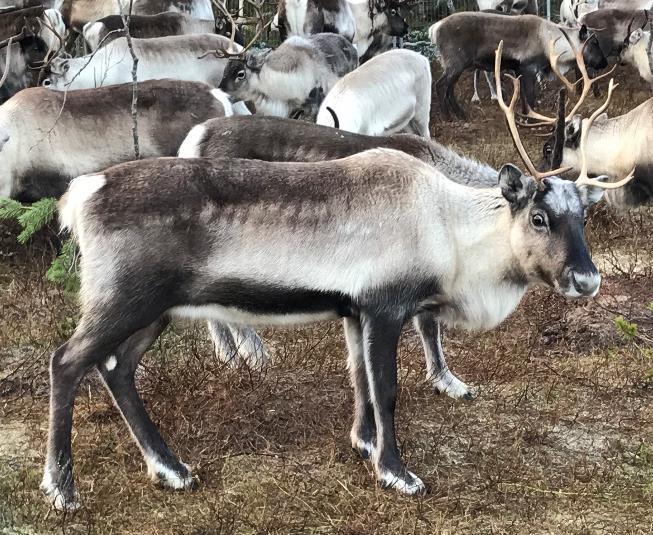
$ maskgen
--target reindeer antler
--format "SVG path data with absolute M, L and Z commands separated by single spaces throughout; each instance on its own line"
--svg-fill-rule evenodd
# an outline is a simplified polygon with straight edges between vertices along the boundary
M 10 68 L 11 54 L 11 46 L 14 39 L 22 37 L 25 28 L 16 36 L 11 36 L 8 40 L 0 42 L 0 49 L 6 46 L 7 48 L 7 52 L 4 71 L 0 80 L 0 87 L 3 86 L 8 76 Z
M 569 37 L 565 29 L 561 27 L 559 29 L 569 44 L 575 57 L 580 72 L 582 77 L 583 87 L 580 96 L 570 112 L 565 117 L 566 122 L 570 121 L 578 111 L 587 98 L 593 85 L 602 79 L 611 75 L 616 68 L 616 65 L 609 71 L 593 78 L 588 74 L 583 54 L 589 41 L 589 39 L 584 42 L 580 50 L 577 49 Z M 576 94 L 579 80 L 574 83 L 570 82 L 567 77 L 563 75 L 558 66 L 559 59 L 565 53 L 564 51 L 559 54 L 555 55 L 555 44 L 561 37 L 550 41 L 548 49 L 551 69 L 562 82 L 568 90 L 570 94 Z M 524 116 L 541 121 L 534 124 L 526 124 L 523 126 L 536 127 L 549 125 L 556 122 L 557 118 L 549 117 L 535 112 L 529 107 L 527 112 Z
M 51 65 L 53 60 L 58 57 L 61 50 L 65 48 L 65 41 L 56 29 L 50 24 L 46 22 L 44 16 L 44 19 L 37 19 L 39 25 L 42 29 L 44 27 L 52 32 L 56 36 L 59 41 L 59 46 L 55 52 L 49 49 L 44 60 L 39 67 L 32 68 L 30 67 L 31 70 L 43 70 L 48 69 Z
M 245 57 L 245 53 L 250 49 L 266 28 L 273 22 L 274 18 L 273 16 L 267 23 L 263 24 L 263 18 L 260 6 L 251 0 L 245 0 L 254 6 L 258 16 L 260 24 L 260 27 L 257 32 L 247 45 L 238 52 L 236 54 L 229 51 L 233 49 L 235 38 L 235 33 L 236 27 L 235 22 L 232 16 L 225 7 L 221 5 L 219 1 L 213 0 L 213 4 L 217 6 L 227 17 L 232 26 L 231 36 L 228 50 L 219 49 L 208 51 L 197 58 L 202 59 L 210 55 L 220 58 L 238 58 L 242 59 Z
M 579 177 L 576 181 L 576 185 L 589 185 L 599 187 L 605 189 L 616 189 L 625 185 L 633 179 L 635 168 L 622 180 L 615 182 L 602 182 L 588 177 L 588 167 L 586 149 L 588 134 L 596 118 L 606 110 L 610 103 L 614 89 L 618 86 L 612 78 L 609 84 L 608 95 L 604 104 L 597 109 L 590 117 L 582 120 L 581 127 L 582 130 L 580 143 L 581 169 Z
M 528 171 L 536 180 L 540 181 L 545 178 L 563 173 L 571 169 L 570 167 L 557 169 L 542 173 L 537 170 L 524 147 L 519 134 L 515 117 L 515 107 L 517 103 L 520 91 L 520 83 L 518 78 L 508 75 L 513 85 L 513 94 L 509 105 L 506 105 L 503 96 L 501 81 L 501 64 L 503 48 L 503 40 L 501 40 L 495 54 L 495 81 L 496 85 L 497 101 L 507 120 L 508 126 L 516 148 Z

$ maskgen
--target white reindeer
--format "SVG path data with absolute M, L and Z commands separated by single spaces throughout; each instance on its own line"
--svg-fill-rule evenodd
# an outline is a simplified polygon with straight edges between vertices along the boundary
M 408 131 L 424 137 L 430 137 L 429 126 L 431 99 L 431 75 L 429 61 L 419 53 L 403 49 L 399 49 L 386 52 L 374 57 L 367 62 L 338 81 L 322 103 L 317 118 L 317 124 L 332 126 L 351 132 L 369 135 L 381 135 L 404 131 Z

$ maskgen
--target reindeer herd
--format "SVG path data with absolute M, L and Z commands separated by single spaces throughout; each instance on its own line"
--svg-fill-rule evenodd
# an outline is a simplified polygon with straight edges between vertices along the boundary
M 595 297 L 602 282 L 582 233 L 587 210 L 605 195 L 624 208 L 646 204 L 653 194 L 651 121 L 653 98 L 619 118 L 605 115 L 616 85 L 610 80 L 604 102 L 586 119 L 578 114 L 612 59 L 633 64 L 647 81 L 652 79 L 648 6 L 612 1 L 564 1 L 561 24 L 538 17 L 535 0 L 479 2 L 478 12 L 455 13 L 432 25 L 428 34 L 437 48 L 442 74 L 434 86 L 443 114 L 467 115 L 455 96 L 455 84 L 466 69 L 484 72 L 528 173 L 508 163 L 499 170 L 442 146 L 430 136 L 432 82 L 430 61 L 415 52 L 393 46 L 408 30 L 405 1 L 379 0 L 280 0 L 274 20 L 257 17 L 254 39 L 244 42 L 243 13 L 232 14 L 223 4 L 206 0 L 133 0 L 130 14 L 115 0 L 22 1 L 0 15 L 3 102 L 0 111 L 0 194 L 27 202 L 59 196 L 62 227 L 74 235 L 81 253 L 81 319 L 73 336 L 52 355 L 49 437 L 42 489 L 57 510 L 78 508 L 71 449 L 73 406 L 79 383 L 91 369 L 98 371 L 141 450 L 151 477 L 174 489 L 194 486 L 192 470 L 171 451 L 148 415 L 136 389 L 135 372 L 141 358 L 173 318 L 205 319 L 217 353 L 227 361 L 257 367 L 267 364 L 269 354 L 255 327 L 265 325 L 287 326 L 342 317 L 354 400 L 351 446 L 372 463 L 380 484 L 410 495 L 424 492 L 425 484 L 402 462 L 395 436 L 394 416 L 397 388 L 396 350 L 403 326 L 411 319 L 423 342 L 428 377 L 436 390 L 455 398 L 472 399 L 472 390 L 448 369 L 441 345 L 440 324 L 490 330 L 511 314 L 529 287 L 545 284 L 567 298 Z M 535 165 L 522 145 L 518 127 L 551 126 L 541 163 Z M 551 77 L 563 82 L 556 115 L 550 117 L 537 111 L 537 84 Z M 274 50 L 253 47 L 268 25 L 276 26 L 283 41 Z M 135 116 L 131 50 L 139 60 Z M 83 40 L 87 53 L 72 57 L 65 51 Z M 504 101 L 503 72 L 509 72 L 512 95 Z M 134 159 L 134 118 L 141 159 Z M 566 94 L 577 101 L 567 110 Z M 259 16 L 263 4 L 252 4 Z

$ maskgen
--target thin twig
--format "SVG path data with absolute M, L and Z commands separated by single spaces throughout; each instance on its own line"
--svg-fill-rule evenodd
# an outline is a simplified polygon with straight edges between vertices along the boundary
M 135 159 L 140 159 L 140 152 L 138 130 L 138 118 L 137 114 L 138 98 L 138 84 L 137 71 L 139 60 L 135 53 L 129 27 L 132 10 L 133 0 L 130 0 L 129 9 L 127 16 L 123 12 L 120 0 L 116 0 L 120 8 L 121 15 L 128 47 L 133 62 L 132 71 L 132 101 L 131 106 L 132 124 L 132 129 L 134 149 Z

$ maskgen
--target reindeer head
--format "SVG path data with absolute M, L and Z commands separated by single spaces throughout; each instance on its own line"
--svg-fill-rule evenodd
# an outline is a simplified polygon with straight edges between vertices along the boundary
M 530 283 L 544 283 L 568 298 L 597 295 L 601 279 L 597 269 L 593 263 L 584 236 L 584 222 L 588 208 L 602 198 L 604 190 L 598 186 L 582 185 L 556 177 L 537 178 L 525 175 L 515 166 L 508 164 L 499 171 L 499 185 L 504 198 L 509 202 L 511 210 L 510 237 L 511 247 L 518 259 L 520 269 Z
M 42 86 L 54 89 L 63 90 L 71 82 L 74 75 L 70 70 L 70 59 L 58 57 L 52 60 L 46 70 L 45 76 L 46 76 L 42 83 Z
M 494 9 L 503 13 L 514 15 L 519 15 L 524 14 L 529 6 L 528 0 L 504 0 L 497 5 Z
M 586 152 L 587 131 L 609 105 L 615 86 L 611 79 L 606 102 L 587 119 L 582 120 L 583 132 L 579 140 L 581 163 L 581 174 L 575 182 L 564 180 L 557 176 L 571 169 L 559 168 L 544 172 L 538 171 L 533 164 L 520 139 L 514 112 L 519 95 L 519 80 L 512 77 L 513 95 L 509 105 L 504 102 L 501 83 L 501 58 L 503 46 L 502 41 L 496 51 L 495 66 L 497 100 L 506 117 L 513 141 L 531 176 L 525 176 L 515 166 L 507 165 L 500 171 L 499 180 L 502 193 L 510 205 L 512 216 L 510 238 L 512 248 L 523 272 L 530 282 L 543 282 L 553 287 L 560 293 L 568 297 L 595 296 L 599 289 L 600 276 L 591 259 L 584 236 L 583 229 L 587 209 L 602 198 L 605 189 L 617 189 L 632 180 L 632 174 L 617 183 L 607 183 L 605 176 L 594 179 L 588 178 Z M 563 98 L 559 107 L 559 118 L 565 120 Z M 580 70 L 586 75 L 584 67 Z
M 383 29 L 383 32 L 391 36 L 398 37 L 402 37 L 408 33 L 409 27 L 401 11 L 406 9 L 406 2 L 391 0 L 376 0 L 370 3 L 370 17 L 373 21 L 380 15 L 386 15 L 387 23 Z
M 262 68 L 268 55 L 272 50 L 269 49 L 264 51 L 250 51 L 244 54 L 234 55 L 230 57 L 224 71 L 222 79 L 220 83 L 219 88 L 239 100 L 246 100 L 251 98 L 251 86 L 252 78 L 258 74 Z
M 644 29 L 650 24 L 650 11 L 643 10 L 634 14 L 632 19 L 629 23 L 619 58 L 620 63 L 637 64 L 637 56 L 640 55 L 647 57 L 650 53 L 650 48 L 651 32 Z M 638 13 L 642 13 L 641 27 L 633 29 Z
M 600 45 L 600 43 L 596 33 L 588 29 L 586 25 L 581 25 L 574 37 L 575 45 L 579 46 L 582 42 L 583 46 L 583 58 L 586 65 L 590 68 L 598 71 L 604 69 L 608 66 L 608 61 Z
M 401 3 L 397 2 L 388 2 L 385 12 L 388 22 L 389 29 L 385 31 L 389 35 L 395 37 L 403 37 L 409 32 L 409 26 L 402 13 L 402 9 L 405 9 Z

